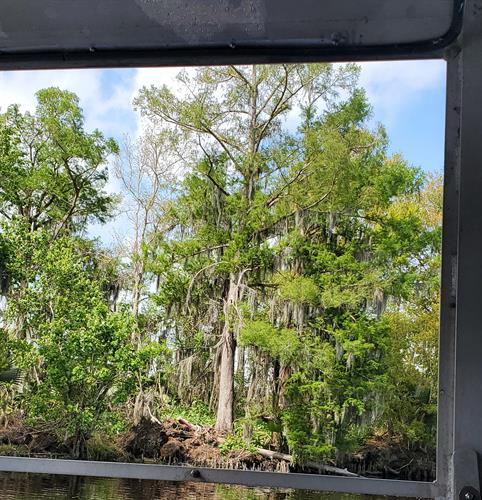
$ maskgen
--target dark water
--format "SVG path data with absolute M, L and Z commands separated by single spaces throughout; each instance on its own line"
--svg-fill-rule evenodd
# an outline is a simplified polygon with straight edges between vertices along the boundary
M 374 500 L 389 497 L 382 497 L 319 493 L 304 491 L 280 491 L 265 489 L 195 483 L 178 483 L 162 481 L 155 481 L 75 477 L 77 476 L 55 476 L 31 474 L 7 473 L 0 473 L 0 500 L 35 500 L 39 499 L 52 500 L 108 500 L 112 499 L 127 500 L 189 499 L 201 500 L 205 499 L 226 500 L 337 500 Z

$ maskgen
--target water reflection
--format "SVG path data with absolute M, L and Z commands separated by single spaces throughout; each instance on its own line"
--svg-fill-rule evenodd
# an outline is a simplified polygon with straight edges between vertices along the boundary
M 57 476 L 30 474 L 8 473 L 0 473 L 0 495 L 3 500 L 35 500 L 40 499 L 59 500 L 140 500 L 181 499 L 248 500 L 256 500 L 260 499 L 271 500 L 351 500 L 360 499 L 373 500 L 386 497 L 375 497 L 339 494 L 316 493 L 305 491 L 276 491 L 267 489 L 194 483 L 179 483 L 163 481 L 157 481 L 121 479 L 89 478 L 74 476 Z

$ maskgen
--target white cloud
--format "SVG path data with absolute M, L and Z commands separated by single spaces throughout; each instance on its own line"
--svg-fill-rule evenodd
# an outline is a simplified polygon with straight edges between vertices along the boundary
M 154 85 L 159 87 L 164 84 L 170 86 L 174 84 L 176 75 L 182 70 L 182 68 L 174 67 L 167 67 L 163 68 L 141 68 L 136 70 L 135 83 L 133 86 L 134 93 L 132 97 L 137 95 L 138 90 L 144 86 Z
M 23 111 L 34 111 L 36 103 L 35 93 L 44 87 L 54 86 L 75 92 L 79 97 L 86 119 L 86 130 L 98 128 L 114 135 L 121 134 L 125 128 L 126 123 L 120 123 L 116 117 L 112 116 L 112 112 L 123 110 L 127 112 L 131 110 L 131 98 L 132 91 L 130 87 L 132 83 L 120 77 L 119 82 L 113 85 L 113 90 L 110 96 L 106 98 L 103 89 L 103 78 L 108 70 L 65 70 L 0 72 L 0 109 L 5 110 L 8 105 L 14 103 L 19 104 Z
M 33 111 L 35 108 L 35 94 L 39 89 L 53 85 L 74 90 L 75 89 L 84 93 L 92 93 L 96 87 L 96 72 L 85 72 L 80 79 L 80 71 L 16 71 L 14 72 L 4 72 L 0 73 L 0 107 L 3 111 L 10 104 L 15 103 L 21 105 L 23 110 Z
M 378 120 L 388 125 L 393 124 L 404 109 L 413 105 L 426 91 L 433 91 L 444 87 L 446 66 L 445 62 L 440 60 L 411 61 L 368 62 L 360 64 L 361 68 L 360 84 L 367 91 L 367 95 L 374 108 Z
M 118 119 L 118 112 L 132 113 L 132 101 L 143 86 L 167 84 L 176 90 L 175 76 L 181 68 L 142 68 L 130 73 L 126 70 L 74 70 L 0 72 L 0 109 L 4 109 L 9 103 L 19 103 L 23 110 L 33 110 L 35 106 L 35 92 L 42 88 L 53 85 L 75 92 L 79 97 L 86 116 L 86 125 L 88 129 L 97 128 L 120 137 L 127 129 L 131 131 L 139 126 L 139 117 L 133 114 L 131 123 Z M 399 61 L 362 63 L 360 83 L 367 91 L 368 96 L 382 120 L 393 122 L 404 107 L 409 106 L 425 91 L 437 89 L 444 85 L 445 73 L 445 63 L 441 61 Z M 103 79 L 110 71 L 113 81 L 110 95 L 106 98 Z

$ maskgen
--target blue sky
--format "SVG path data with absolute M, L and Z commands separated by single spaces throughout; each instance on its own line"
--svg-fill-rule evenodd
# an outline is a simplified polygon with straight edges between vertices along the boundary
M 387 129 L 392 151 L 401 153 L 409 163 L 429 172 L 442 172 L 443 162 L 445 87 L 445 62 L 441 61 L 363 62 L 361 69 L 360 83 L 366 90 L 369 99 L 373 106 L 373 123 L 382 123 Z M 108 135 L 120 140 L 125 133 L 135 135 L 140 127 L 139 116 L 132 110 L 132 100 L 143 85 L 173 84 L 175 74 L 180 70 L 173 68 L 154 68 L 150 69 L 41 71 L 33 72 L 0 72 L 0 109 L 4 110 L 9 103 L 19 103 L 23 110 L 33 110 L 35 106 L 35 92 L 41 88 L 54 85 L 78 93 L 84 111 L 87 129 L 98 128 Z M 92 228 L 92 234 L 101 237 L 106 242 L 111 240 L 114 231 L 123 233 L 127 230 L 118 223 L 101 228 Z M 109 182 L 108 189 L 113 192 L 119 191 L 120 186 L 113 177 Z
M 443 168 L 446 71 L 445 61 L 421 61 L 399 62 L 365 63 L 362 67 L 361 83 L 366 88 L 370 100 L 374 108 L 374 121 L 383 123 L 387 129 L 392 151 L 401 153 L 411 164 L 430 172 L 442 172 Z

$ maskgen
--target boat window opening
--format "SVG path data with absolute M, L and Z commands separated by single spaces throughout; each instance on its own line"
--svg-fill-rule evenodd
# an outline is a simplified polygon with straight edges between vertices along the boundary
M 159 471 L 148 463 L 205 468 L 302 474 L 416 480 L 430 488 L 435 475 L 437 381 L 442 207 L 443 119 L 445 64 L 436 60 L 382 63 L 258 65 L 122 70 L 72 70 L 2 73 L 2 135 L 7 148 L 2 188 L 3 305 L 2 309 L 3 361 L 1 376 L 4 455 L 55 459 L 58 470 L 69 474 L 69 459 L 78 459 L 73 472 L 90 475 L 102 470 L 93 461 L 112 462 L 100 475 L 158 477 Z M 424 120 L 413 132 L 406 126 L 419 116 L 422 105 Z M 422 85 L 416 75 L 423 68 L 430 73 Z

